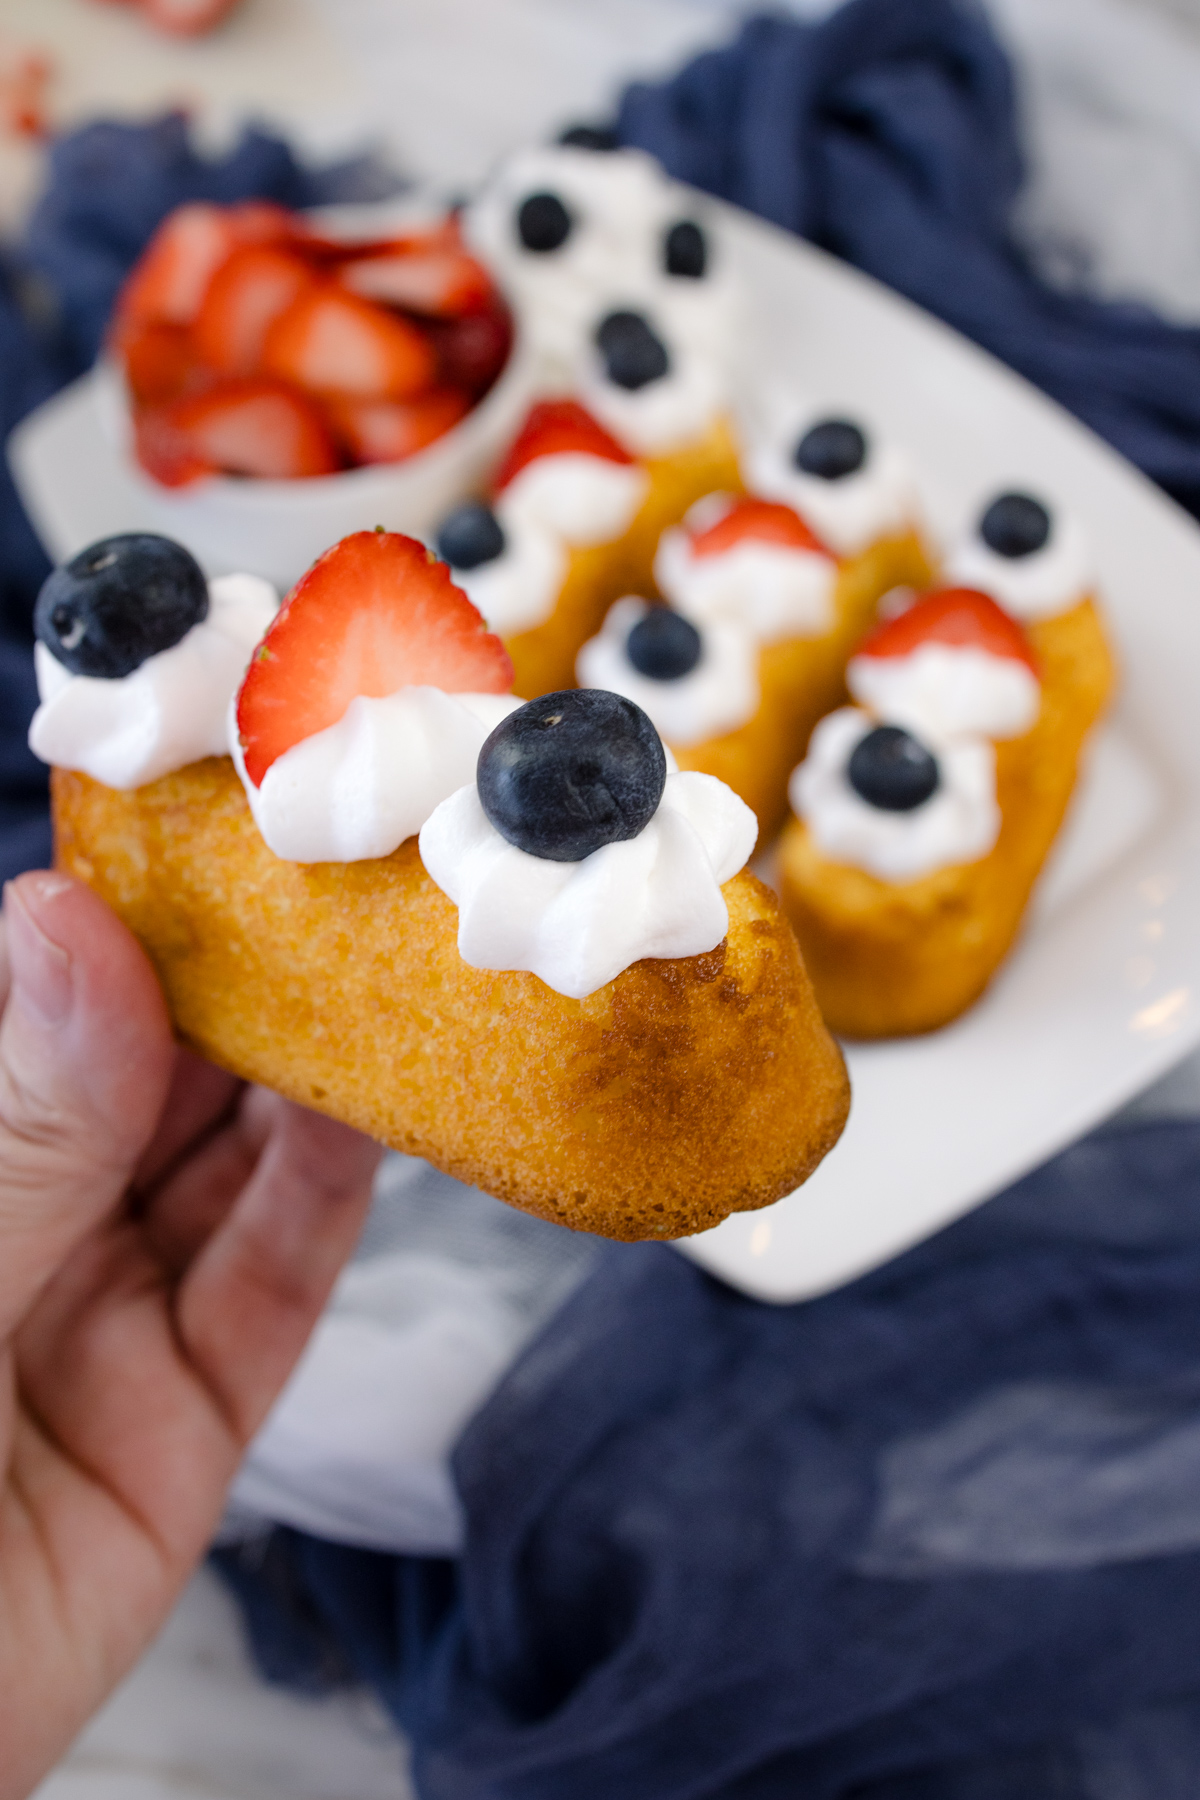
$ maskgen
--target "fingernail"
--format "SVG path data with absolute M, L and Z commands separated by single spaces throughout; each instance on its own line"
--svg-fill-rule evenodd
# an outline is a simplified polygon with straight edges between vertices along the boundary
M 4 915 L 7 928 L 13 1001 L 26 1008 L 42 1025 L 59 1026 L 70 1012 L 74 994 L 69 953 L 45 933 L 20 889 L 12 882 L 5 884 L 3 892 Z M 23 878 L 35 902 L 49 901 L 70 885 L 52 873 Z

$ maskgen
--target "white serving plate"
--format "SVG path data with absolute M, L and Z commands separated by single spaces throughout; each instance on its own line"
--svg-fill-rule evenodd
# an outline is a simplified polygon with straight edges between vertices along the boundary
M 1200 1042 L 1200 528 L 1142 475 L 1051 401 L 978 348 L 866 276 L 750 216 L 725 209 L 725 223 L 755 305 L 754 334 L 761 366 L 909 446 L 937 483 L 928 496 L 934 522 L 943 532 L 974 516 L 983 497 L 1011 485 L 1042 494 L 1079 514 L 1094 541 L 1103 604 L 1121 662 L 1121 689 L 1113 714 L 1097 738 L 1065 829 L 1039 885 L 1021 939 L 982 1001 L 954 1025 L 924 1038 L 846 1047 L 854 1101 L 844 1137 L 806 1186 L 766 1210 L 736 1215 L 678 1247 L 732 1284 L 762 1299 L 788 1303 L 835 1288 L 928 1236 L 1054 1153 L 1136 1093 Z
M 845 1136 L 805 1188 L 760 1212 L 737 1215 L 678 1248 L 734 1285 L 764 1300 L 791 1302 L 837 1287 L 927 1236 L 1047 1157 L 1149 1083 L 1200 1042 L 1200 530 L 1138 472 L 1044 396 L 964 339 L 865 276 L 750 216 L 710 202 L 744 278 L 751 312 L 745 352 L 754 382 L 788 384 L 909 447 L 931 478 L 926 500 L 936 530 L 951 532 L 1002 486 L 1025 486 L 1080 514 L 1095 542 L 1104 605 L 1122 661 L 1122 689 L 1113 717 L 1098 738 L 1066 829 L 1040 884 L 1021 941 L 983 1000 L 956 1024 L 927 1038 L 847 1049 L 855 1099 Z M 97 382 L 87 377 L 26 420 L 9 445 L 18 485 L 52 553 L 63 557 L 111 530 L 151 526 L 140 490 L 106 438 Z M 210 565 L 254 567 L 252 538 L 210 545 Z M 322 485 L 239 483 L 247 505 L 267 486 L 287 486 L 291 528 L 301 526 L 295 490 Z M 323 519 L 311 555 L 340 534 Z

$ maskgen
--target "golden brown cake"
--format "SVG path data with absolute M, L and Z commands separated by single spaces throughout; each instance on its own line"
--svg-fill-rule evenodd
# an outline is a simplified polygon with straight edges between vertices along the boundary
M 731 1212 L 765 1206 L 802 1182 L 838 1138 L 848 1113 L 849 1091 L 841 1056 L 822 1023 L 791 931 L 771 893 L 746 871 L 725 884 L 729 935 L 707 956 L 637 963 L 584 1001 L 567 999 L 528 973 L 486 973 L 465 965 L 456 948 L 456 909 L 427 876 L 412 838 L 388 858 L 344 864 L 296 864 L 274 857 L 256 830 L 231 761 L 212 757 L 127 793 L 59 769 L 53 776 L 57 864 L 95 888 L 135 932 L 160 974 L 180 1039 L 223 1067 L 341 1119 L 519 1207 L 561 1223 L 617 1238 L 670 1238 L 706 1229 Z

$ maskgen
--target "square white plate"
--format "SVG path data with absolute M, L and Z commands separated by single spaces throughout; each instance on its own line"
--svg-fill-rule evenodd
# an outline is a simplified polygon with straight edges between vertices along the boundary
M 735 1215 L 679 1248 L 739 1288 L 766 1300 L 793 1301 L 835 1288 L 927 1236 L 1066 1145 L 1200 1043 L 1200 528 L 1142 475 L 1035 388 L 949 329 L 862 274 L 745 214 L 722 208 L 724 223 L 755 304 L 751 349 L 757 368 L 908 446 L 936 483 L 928 495 L 934 525 L 945 533 L 975 516 L 983 500 L 1008 486 L 1025 489 L 1075 511 L 1092 535 L 1105 613 L 1121 660 L 1121 689 L 1112 716 L 1095 741 L 1067 825 L 1042 877 L 1020 941 L 982 1001 L 954 1025 L 924 1038 L 846 1048 L 854 1101 L 844 1137 L 806 1186 L 766 1210 Z
M 744 1291 L 771 1301 L 790 1302 L 837 1287 L 938 1229 L 1071 1141 L 1200 1043 L 1200 528 L 1133 468 L 1030 385 L 931 317 L 847 266 L 736 209 L 714 208 L 744 278 L 752 311 L 746 346 L 751 383 L 785 383 L 909 447 L 932 480 L 926 501 L 936 530 L 953 532 L 1001 487 L 1025 487 L 1079 514 L 1094 541 L 1105 610 L 1121 656 L 1122 690 L 1112 718 L 1098 737 L 1065 831 L 1040 884 L 1021 940 L 984 999 L 955 1025 L 927 1038 L 848 1048 L 854 1100 L 846 1135 L 806 1186 L 765 1211 L 738 1215 L 678 1248 Z M 86 377 L 30 417 L 9 442 L 16 480 L 52 553 L 61 557 L 111 530 L 152 527 L 138 483 L 111 450 L 94 381 Z

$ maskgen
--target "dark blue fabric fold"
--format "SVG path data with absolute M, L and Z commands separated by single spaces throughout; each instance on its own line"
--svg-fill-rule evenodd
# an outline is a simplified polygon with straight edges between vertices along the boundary
M 1037 279 L 1012 244 L 1007 221 L 1023 172 L 1011 72 L 980 11 L 955 0 L 851 0 L 820 25 L 767 17 L 749 20 L 732 46 L 703 54 L 667 83 L 630 87 L 620 105 L 618 128 L 622 141 L 649 149 L 676 175 L 830 249 L 958 328 L 1050 393 L 1200 517 L 1200 331 L 1166 324 L 1146 309 L 1058 294 Z
M 854 1286 L 809 1304 L 772 1309 L 739 1296 L 661 1246 L 615 1247 L 469 1427 L 455 1461 L 469 1528 L 460 1570 L 330 1546 L 290 1530 L 221 1562 L 245 1600 L 263 1665 L 311 1682 L 338 1656 L 374 1685 L 414 1737 L 419 1791 L 430 1800 L 708 1800 L 847 1797 L 1104 1796 L 1094 1772 L 1152 1744 L 1158 1760 L 1200 1738 L 1200 1165 L 1200 1124 L 1117 1129 L 1079 1145 L 958 1225 Z

